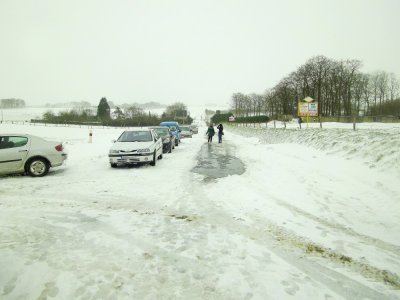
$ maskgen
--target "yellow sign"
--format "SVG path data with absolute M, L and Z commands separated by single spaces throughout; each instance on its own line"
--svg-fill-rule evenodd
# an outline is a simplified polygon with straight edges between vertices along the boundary
M 311 116 L 313 117 L 318 116 L 318 102 L 314 102 L 310 103 L 306 102 L 298 102 L 298 116 L 300 117 L 304 117 Z

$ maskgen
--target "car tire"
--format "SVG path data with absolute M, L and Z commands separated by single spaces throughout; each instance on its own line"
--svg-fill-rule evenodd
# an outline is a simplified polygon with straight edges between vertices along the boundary
M 150 163 L 151 166 L 156 166 L 156 162 L 157 158 L 156 155 L 156 151 L 154 151 L 153 155 L 153 159 Z
M 25 167 L 26 171 L 30 176 L 35 177 L 41 177 L 45 176 L 48 172 L 50 167 L 48 161 L 43 158 L 34 158 L 32 159 L 31 159 L 27 162 Z
M 163 154 L 161 154 L 158 156 L 158 160 L 159 158 L 160 160 L 163 158 Z
M 112 168 L 116 168 L 117 166 L 117 164 L 116 163 L 112 163 L 110 164 Z
M 168 153 L 171 153 L 173 148 L 172 147 L 172 141 L 169 146 L 169 150 Z

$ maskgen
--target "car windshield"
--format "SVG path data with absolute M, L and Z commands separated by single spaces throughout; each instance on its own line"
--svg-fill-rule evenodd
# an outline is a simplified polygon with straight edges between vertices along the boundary
M 152 137 L 150 131 L 146 131 L 148 130 L 144 131 L 127 131 L 125 132 L 119 137 L 117 141 L 120 142 L 147 142 L 152 141 Z
M 156 128 L 154 129 L 156 133 L 160 136 L 167 136 L 168 134 L 168 128 Z

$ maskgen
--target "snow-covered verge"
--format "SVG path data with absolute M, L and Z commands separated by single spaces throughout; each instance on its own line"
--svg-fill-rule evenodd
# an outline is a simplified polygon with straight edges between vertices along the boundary
M 311 299 L 400 299 L 400 206 L 399 167 L 389 165 L 382 159 L 375 162 L 375 167 L 371 167 L 372 157 L 359 151 L 361 158 L 343 148 L 353 148 L 353 130 L 342 131 L 336 144 L 331 147 L 319 146 L 338 136 L 335 129 L 317 133 L 313 130 L 267 130 L 227 128 L 223 143 L 207 145 L 204 126 L 193 139 L 187 139 L 170 154 L 165 154 L 155 167 L 147 166 L 111 169 L 107 160 L 108 148 L 122 130 L 117 128 L 93 128 L 93 144 L 88 143 L 89 128 L 1 124 L 0 132 L 25 132 L 65 142 L 69 157 L 65 166 L 53 170 L 45 177 L 11 176 L 0 178 L 0 299 Z M 203 157 L 216 155 L 220 160 L 237 159 L 245 164 L 246 172 L 206 181 L 205 176 L 193 172 L 201 152 Z M 381 141 L 389 152 L 398 150 L 398 139 L 393 143 L 392 129 L 382 129 Z M 360 131 L 355 152 L 369 148 L 371 131 Z M 313 134 L 322 134 L 314 145 Z M 389 155 L 398 161 L 398 152 Z M 310 144 L 303 142 L 303 138 L 309 138 Z
M 324 151 L 325 153 L 338 155 L 348 159 L 361 161 L 370 168 L 377 168 L 385 172 L 394 172 L 400 175 L 400 123 L 389 124 L 375 123 L 364 123 L 357 125 L 357 130 L 352 130 L 352 124 L 334 123 L 323 123 L 324 129 L 319 128 L 319 124 L 311 124 L 308 129 L 304 123 L 301 130 L 296 123 L 291 122 L 287 124 L 287 129 L 282 128 L 274 129 L 270 123 L 268 128 L 262 128 L 229 126 L 230 130 L 241 135 L 255 137 L 262 143 L 274 144 L 291 143 L 300 144 Z

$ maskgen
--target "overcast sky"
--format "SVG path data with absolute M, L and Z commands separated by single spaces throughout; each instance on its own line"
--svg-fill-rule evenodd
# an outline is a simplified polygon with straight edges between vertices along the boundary
M 0 98 L 23 98 L 28 105 L 85 100 L 97 105 L 103 95 L 116 104 L 153 101 L 168 104 L 179 101 L 189 104 L 212 103 L 228 107 L 232 93 L 262 93 L 315 55 L 323 55 L 335 59 L 358 59 L 362 61 L 364 73 L 382 70 L 400 75 L 400 0 L 198 0 L 0 0 Z

